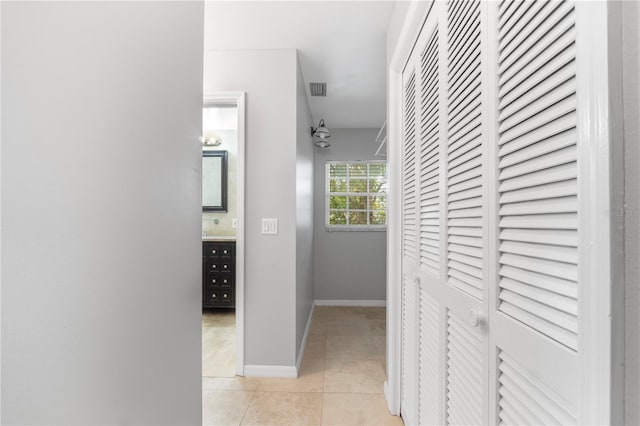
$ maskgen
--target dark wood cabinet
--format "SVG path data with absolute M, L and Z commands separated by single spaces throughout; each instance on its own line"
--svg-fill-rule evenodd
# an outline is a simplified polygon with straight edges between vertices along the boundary
M 208 308 L 235 308 L 235 250 L 236 246 L 234 241 L 203 241 L 202 266 L 202 297 L 203 307 Z

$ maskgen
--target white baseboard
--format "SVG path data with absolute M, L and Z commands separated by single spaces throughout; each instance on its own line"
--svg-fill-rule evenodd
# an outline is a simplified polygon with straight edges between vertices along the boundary
M 306 347 L 306 343 L 308 336 L 312 320 L 312 318 L 315 306 L 316 305 L 312 304 L 308 319 L 302 340 L 299 353 L 297 358 L 296 365 L 296 370 L 298 374 L 300 371 L 301 364 Z
M 295 366 L 262 365 L 244 365 L 244 373 L 245 377 L 269 377 L 292 378 L 297 378 L 297 370 Z
M 386 306 L 386 300 L 332 300 L 315 300 L 315 306 L 336 306 L 359 307 L 382 307 Z

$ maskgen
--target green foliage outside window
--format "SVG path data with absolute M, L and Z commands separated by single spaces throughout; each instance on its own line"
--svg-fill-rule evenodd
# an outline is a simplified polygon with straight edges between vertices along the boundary
M 386 162 L 341 162 L 339 163 L 328 163 L 327 169 L 328 173 L 328 226 L 349 226 L 380 227 L 386 226 L 387 191 L 386 174 Z

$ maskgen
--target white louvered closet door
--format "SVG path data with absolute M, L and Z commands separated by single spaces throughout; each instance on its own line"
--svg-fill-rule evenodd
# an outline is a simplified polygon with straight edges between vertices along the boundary
M 580 141 L 579 123 L 589 122 L 578 111 L 576 4 L 570 1 L 452 0 L 434 2 L 404 70 L 403 174 L 402 387 L 401 411 L 406 424 L 576 424 L 590 421 L 586 413 L 598 393 L 586 389 L 600 377 L 585 366 L 594 365 L 594 355 L 583 350 L 596 342 L 611 343 L 579 325 L 586 309 L 595 305 L 593 285 L 580 271 L 581 255 L 588 251 L 580 230 L 588 227 L 589 213 L 581 201 L 585 166 L 579 162 L 585 142 Z
M 483 243 L 487 238 L 486 189 L 484 185 L 486 148 L 483 135 L 481 58 L 482 46 L 480 27 L 483 6 L 480 1 L 434 2 L 405 72 L 405 102 L 404 141 L 404 237 L 405 248 L 403 270 L 403 386 L 402 413 L 406 424 L 485 424 L 488 420 L 487 408 L 488 346 L 483 314 L 487 309 L 486 284 L 487 247 Z M 415 349 L 416 356 L 405 351 Z
M 501 1 L 493 6 L 492 17 L 497 43 L 495 76 L 497 85 L 497 126 L 494 159 L 496 163 L 496 212 L 493 225 L 497 236 L 495 262 L 495 305 L 492 309 L 491 324 L 492 355 L 496 368 L 494 380 L 497 410 L 492 422 L 508 424 L 576 424 L 579 418 L 580 394 L 580 360 L 578 253 L 579 236 L 578 145 L 576 105 L 576 52 L 575 5 L 567 1 Z
M 416 162 L 418 138 L 418 113 L 416 103 L 418 95 L 417 78 L 415 66 L 415 61 L 410 61 L 405 68 L 403 75 L 403 197 L 402 292 L 401 310 L 402 322 L 401 347 L 402 353 L 401 364 L 402 378 L 402 397 L 401 408 L 403 418 L 417 421 L 418 396 L 417 360 L 418 352 L 418 305 L 416 272 L 416 267 L 418 259 L 417 220 L 418 196 L 417 166 Z

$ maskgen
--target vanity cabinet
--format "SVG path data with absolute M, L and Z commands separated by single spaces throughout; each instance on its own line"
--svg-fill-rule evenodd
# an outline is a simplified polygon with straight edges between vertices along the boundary
M 203 307 L 208 308 L 235 308 L 235 241 L 203 241 L 202 266 L 202 297 Z

